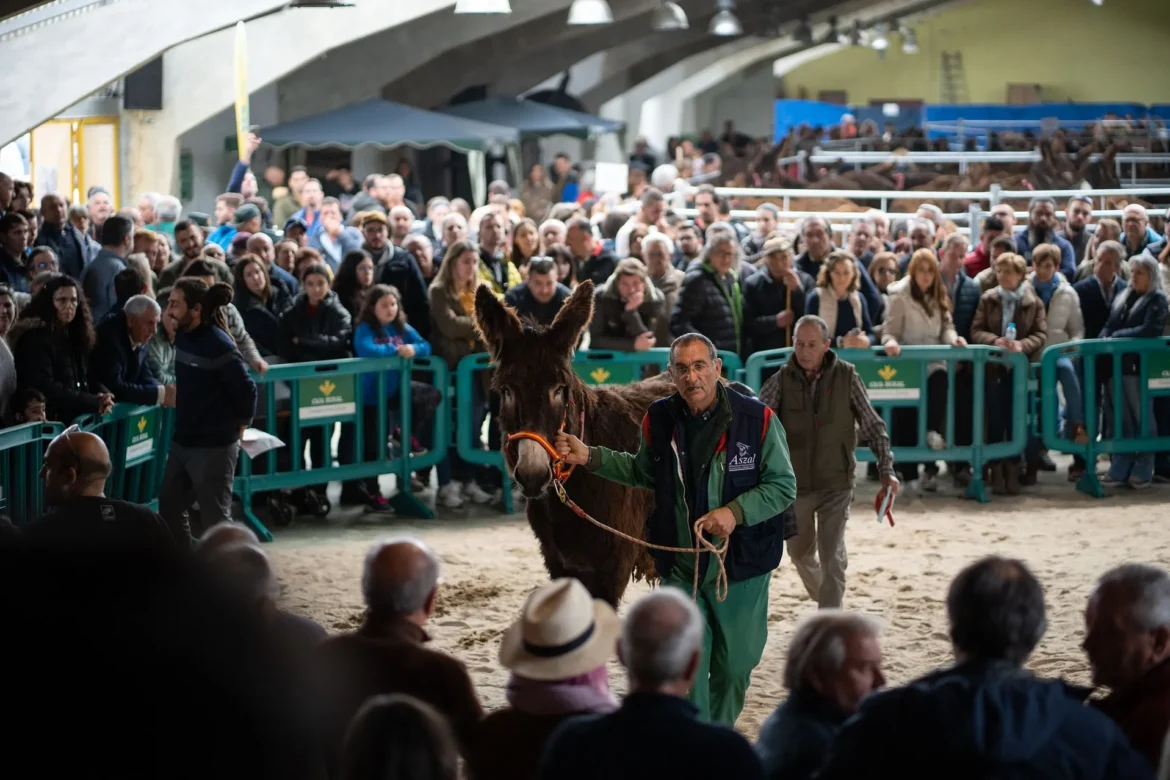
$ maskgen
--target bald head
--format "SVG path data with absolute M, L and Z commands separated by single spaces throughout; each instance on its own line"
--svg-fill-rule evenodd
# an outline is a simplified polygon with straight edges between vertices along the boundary
M 258 256 L 262 259 L 270 266 L 275 260 L 275 252 L 273 243 L 270 237 L 263 233 L 255 233 L 247 240 L 246 249 L 247 252 Z
M 387 617 L 411 617 L 425 621 L 433 608 L 439 574 L 439 560 L 432 550 L 420 541 L 409 539 L 396 539 L 377 544 L 368 552 L 363 573 L 362 588 L 364 600 L 371 613 Z
M 111 471 L 111 465 L 109 453 L 103 440 L 92 433 L 70 429 L 53 439 L 45 453 L 41 474 L 44 481 L 46 498 L 52 503 L 80 496 L 104 496 L 104 484 Z
M 228 521 L 224 521 L 216 524 L 206 530 L 197 542 L 194 548 L 195 555 L 205 558 L 228 546 L 235 545 L 258 545 L 259 541 L 255 534 L 246 526 L 240 523 Z

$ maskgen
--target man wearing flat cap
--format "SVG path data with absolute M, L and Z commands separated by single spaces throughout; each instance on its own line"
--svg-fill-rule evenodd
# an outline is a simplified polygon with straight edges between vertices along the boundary
M 762 247 L 762 258 L 764 262 L 764 272 L 755 274 L 745 282 L 743 290 L 744 320 L 750 340 L 754 352 L 792 347 L 794 323 L 804 314 L 805 291 L 814 287 L 814 281 L 809 275 L 798 270 L 794 264 L 794 253 L 790 240 L 778 237 L 767 240 Z

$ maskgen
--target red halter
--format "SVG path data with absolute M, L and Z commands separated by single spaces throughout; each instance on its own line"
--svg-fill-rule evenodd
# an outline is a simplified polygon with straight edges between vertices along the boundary
M 558 454 L 554 446 L 543 436 L 532 431 L 523 430 L 513 433 L 507 437 L 504 449 L 510 463 L 514 468 L 515 461 L 508 446 L 515 441 L 524 440 L 533 441 L 544 449 L 552 461 L 552 470 L 554 480 L 563 484 L 568 479 L 575 467 L 574 465 L 566 465 L 563 458 Z M 570 399 L 564 411 L 558 433 L 564 432 L 568 416 L 569 407 L 574 406 L 574 402 Z M 582 407 L 579 418 L 581 439 L 584 439 L 585 423 L 584 409 Z

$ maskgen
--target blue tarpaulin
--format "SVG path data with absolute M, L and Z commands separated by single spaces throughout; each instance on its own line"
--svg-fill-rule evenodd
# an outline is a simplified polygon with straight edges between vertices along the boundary
M 886 116 L 881 106 L 844 106 L 809 100 L 783 99 L 774 101 L 774 142 L 779 143 L 794 128 L 798 130 L 802 124 L 811 127 L 821 126 L 826 130 L 839 124 L 843 115 L 852 114 L 858 124 L 871 119 L 881 132 L 887 122 L 892 122 L 899 131 L 917 126 L 921 121 L 921 108 L 900 105 L 898 115 L 892 117 Z
M 1043 103 L 1024 105 L 978 104 L 942 105 L 928 105 L 924 112 L 924 122 L 954 124 L 961 118 L 965 123 L 994 121 L 997 126 L 990 128 L 998 132 L 1010 131 L 1021 132 L 1029 130 L 1039 136 L 1041 120 L 1053 118 L 1059 120 L 1062 127 L 1075 128 L 1094 123 L 1109 114 L 1122 118 L 1128 115 L 1138 119 L 1145 117 L 1152 112 L 1147 106 L 1133 103 L 1090 103 L 1078 104 Z M 956 136 L 953 127 L 942 130 L 930 130 L 929 134 L 931 138 Z M 965 125 L 964 133 L 967 137 L 984 134 L 977 125 Z

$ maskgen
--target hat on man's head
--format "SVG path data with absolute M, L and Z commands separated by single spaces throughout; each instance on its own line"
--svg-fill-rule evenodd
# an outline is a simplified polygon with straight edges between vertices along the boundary
M 765 256 L 780 252 L 789 253 L 793 253 L 793 248 L 791 240 L 785 237 L 776 237 L 767 240 L 763 246 L 762 253 Z
M 187 219 L 191 222 L 200 227 L 210 227 L 211 223 L 211 218 L 208 214 L 200 212 L 188 212 Z
M 261 213 L 259 209 L 256 205 L 249 203 L 245 203 L 235 210 L 234 215 L 234 222 L 238 225 L 243 224 L 251 220 L 261 218 Z
M 307 233 L 308 231 L 308 223 L 302 218 L 293 216 L 289 218 L 285 223 L 283 227 L 283 232 L 288 233 L 291 228 L 298 227 Z
M 582 675 L 604 665 L 614 655 L 622 624 L 612 607 L 603 600 L 593 598 L 577 579 L 560 578 L 539 588 L 528 596 L 519 619 L 508 628 L 501 643 L 499 658 L 501 664 L 523 678 L 547 681 L 561 680 Z
M 357 221 L 358 225 L 363 228 L 368 224 L 372 223 L 376 223 L 388 226 L 389 221 L 386 215 L 376 210 L 372 210 L 367 212 L 363 212 L 359 217 Z

